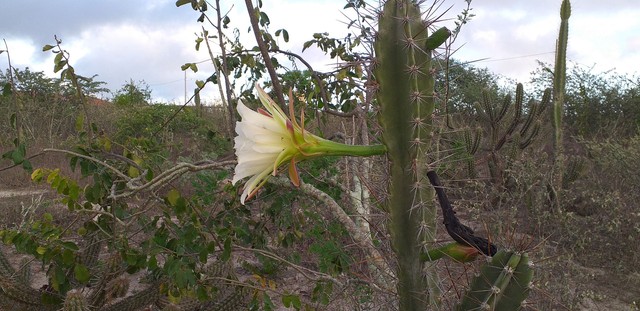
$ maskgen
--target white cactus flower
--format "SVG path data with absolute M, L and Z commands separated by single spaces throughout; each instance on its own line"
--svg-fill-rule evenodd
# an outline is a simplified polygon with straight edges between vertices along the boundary
M 383 153 L 385 149 L 383 145 L 365 146 L 356 146 L 342 144 L 323 139 L 304 130 L 304 114 L 301 118 L 302 125 L 298 124 L 293 116 L 293 105 L 291 101 L 289 106 L 292 119 L 288 118 L 282 110 L 267 94 L 263 89 L 256 85 L 259 98 L 266 111 L 259 108 L 257 112 L 250 109 L 239 100 L 237 108 L 241 118 L 236 124 L 235 130 L 237 135 L 234 140 L 234 147 L 238 162 L 236 166 L 232 183 L 236 184 L 239 180 L 250 177 L 246 183 L 241 198 L 241 203 L 254 196 L 262 185 L 266 183 L 270 174 L 275 176 L 278 168 L 283 164 L 289 162 L 289 175 L 293 184 L 299 186 L 300 179 L 295 164 L 298 161 L 321 155 L 345 155 L 366 156 Z

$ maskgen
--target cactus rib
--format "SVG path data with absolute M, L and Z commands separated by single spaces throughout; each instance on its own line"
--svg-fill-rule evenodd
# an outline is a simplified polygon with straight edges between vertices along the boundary
M 520 310 L 524 301 L 529 293 L 533 273 L 529 263 L 528 255 L 510 251 L 500 251 L 493 257 L 492 261 L 481 268 L 480 275 L 474 278 L 467 293 L 466 293 L 457 309 L 461 311 L 466 310 L 492 310 L 496 311 L 511 310 Z

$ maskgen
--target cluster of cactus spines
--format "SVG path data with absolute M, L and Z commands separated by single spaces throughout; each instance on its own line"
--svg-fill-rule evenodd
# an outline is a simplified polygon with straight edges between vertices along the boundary
M 122 274 L 108 283 L 106 289 L 108 299 L 112 299 L 124 297 L 128 293 L 130 285 L 130 279 Z
M 419 6 L 415 1 L 405 0 L 389 0 L 385 2 L 379 18 L 379 26 L 375 44 L 375 77 L 377 84 L 377 97 L 380 107 L 379 119 L 383 129 L 383 139 L 388 151 L 388 157 L 391 163 L 390 173 L 389 198 L 388 204 L 391 216 L 390 230 L 398 260 L 398 289 L 400 310 L 424 310 L 428 304 L 434 301 L 437 294 L 437 281 L 432 270 L 425 279 L 420 256 L 424 247 L 434 240 L 436 223 L 436 208 L 433 202 L 433 192 L 426 178 L 428 167 L 427 152 L 430 146 L 432 133 L 432 122 L 431 118 L 434 108 L 434 80 L 432 72 L 431 53 L 447 39 L 450 33 L 446 28 L 437 31 L 429 37 L 427 24 L 422 19 Z
M 99 257 L 102 247 L 104 243 L 98 231 L 88 234 L 85 238 L 85 244 L 82 250 L 79 254 L 78 262 L 83 264 L 90 269 L 98 267 L 97 262 L 98 264 Z
M 233 280 L 237 280 L 231 261 L 216 261 L 206 266 L 204 272 L 206 275 L 214 277 L 214 284 L 218 290 L 216 295 L 213 299 L 202 306 L 202 310 L 229 311 L 241 309 L 247 300 L 248 294 L 244 287 L 228 284 L 225 282 L 215 279 L 216 277 Z
M 154 304 L 158 301 L 161 296 L 161 290 L 162 280 L 154 280 L 148 287 L 133 295 L 127 297 L 117 302 L 99 309 L 101 311 L 135 311 Z
M 92 306 L 100 306 L 105 304 L 109 298 L 107 294 L 108 292 L 110 283 L 116 278 L 123 273 L 123 262 L 119 253 L 112 253 L 107 256 L 104 264 L 101 266 L 96 274 L 100 276 L 93 283 L 91 287 L 91 291 L 88 296 L 88 300 Z M 93 268 L 88 268 L 92 271 L 96 269 Z
M 493 310 L 497 311 L 506 310 L 520 310 L 525 300 L 529 294 L 533 272 L 527 254 L 510 251 L 501 251 L 494 255 L 490 262 L 480 268 L 480 274 L 473 279 L 467 292 L 458 306 L 457 310 Z
M 2 250 L 0 250 L 0 275 L 3 276 L 11 276 L 15 274 L 15 270 L 11 264 L 10 264 Z
M 165 311 L 186 311 L 188 310 L 181 307 L 178 305 L 171 303 L 170 303 L 166 305 L 160 310 Z
M 65 311 L 89 311 L 90 309 L 89 305 L 85 296 L 81 291 L 76 290 L 72 290 L 67 293 L 64 302 L 62 310 Z
M 206 276 L 208 284 L 216 288 L 216 291 L 211 299 L 203 302 L 191 297 L 181 297 L 180 301 L 176 302 L 171 302 L 166 296 L 159 299 L 156 305 L 163 311 L 174 311 L 172 310 L 187 311 L 207 310 L 216 311 L 226 311 L 241 310 L 246 308 L 246 302 L 249 295 L 245 288 L 241 286 L 230 284 L 223 280 L 238 280 L 236 276 L 230 261 L 215 261 L 204 266 L 200 272 Z
M 30 284 L 32 279 L 30 263 L 33 261 L 26 257 L 21 259 L 18 273 L 17 275 L 20 281 L 25 284 Z

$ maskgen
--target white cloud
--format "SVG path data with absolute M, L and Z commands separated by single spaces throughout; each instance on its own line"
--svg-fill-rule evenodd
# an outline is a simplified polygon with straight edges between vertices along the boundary
M 62 0 L 55 2 L 42 2 L 34 0 L 7 2 L 0 11 L 0 20 L 4 22 L 3 33 L 9 44 L 14 65 L 50 73 L 53 66 L 51 53 L 41 53 L 42 45 L 52 42 L 54 33 L 60 35 L 64 41 L 63 47 L 71 53 L 71 60 L 79 74 L 89 76 L 96 74 L 114 90 L 130 79 L 144 80 L 153 88 L 153 98 L 182 101 L 184 92 L 184 74 L 179 67 L 184 63 L 209 59 L 204 44 L 199 53 L 194 50 L 195 33 L 201 31 L 201 24 L 195 21 L 199 15 L 188 6 L 176 8 L 174 0 L 146 0 L 125 2 L 108 0 L 95 4 L 77 0 Z M 476 64 L 522 81 L 528 80 L 528 74 L 536 67 L 536 59 L 552 61 L 554 55 L 538 54 L 554 51 L 559 21 L 559 0 L 519 1 L 485 0 L 472 2 L 476 16 L 463 30 L 457 43 L 465 46 L 454 56 L 464 61 L 491 58 Z M 587 65 L 598 64 L 604 70 L 612 68 L 622 71 L 633 72 L 640 67 L 640 55 L 636 52 L 640 47 L 640 12 L 635 0 L 610 0 L 606 1 L 573 1 L 568 54 L 570 60 Z M 351 31 L 344 23 L 348 20 L 341 12 L 345 0 L 310 1 L 306 0 L 264 0 L 264 10 L 271 19 L 270 31 L 287 28 L 291 41 L 285 44 L 280 38 L 281 48 L 301 54 L 302 44 L 315 32 L 329 32 L 331 36 L 341 37 Z M 255 46 L 253 34 L 246 32 L 249 24 L 244 1 L 221 1 L 225 11 L 230 10 L 231 27 L 238 27 L 243 43 L 247 49 Z M 318 70 L 329 69 L 335 64 L 320 51 L 311 47 L 303 55 Z M 213 71 L 211 64 L 206 62 L 199 65 L 201 70 L 197 73 L 187 72 L 187 90 L 193 91 L 195 79 L 205 80 Z M 453 29 L 453 21 L 464 5 L 463 1 L 448 1 L 453 7 L 446 17 L 451 18 L 443 24 Z M 214 87 L 204 96 L 216 97 Z M 209 14 L 214 17 L 214 11 L 210 7 Z M 281 62 L 285 62 L 286 57 L 278 57 Z M 213 32 L 213 28 L 205 24 L 206 28 Z M 214 53 L 218 54 L 218 48 L 214 45 Z

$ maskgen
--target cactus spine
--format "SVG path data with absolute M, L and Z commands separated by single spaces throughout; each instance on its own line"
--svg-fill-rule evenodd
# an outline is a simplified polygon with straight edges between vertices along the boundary
M 64 311 L 89 311 L 90 309 L 88 305 L 86 297 L 79 291 L 73 290 L 68 292 L 64 301 L 64 305 L 62 309 Z
M 420 9 L 415 2 L 407 0 L 388 0 L 384 5 L 379 21 L 379 29 L 375 44 L 375 75 L 378 86 L 377 98 L 380 106 L 380 121 L 384 130 L 383 138 L 388 150 L 388 156 L 391 162 L 391 178 L 389 188 L 389 207 L 391 215 L 390 229 L 394 247 L 398 260 L 398 289 L 400 310 L 427 310 L 427 301 L 435 301 L 436 289 L 434 272 L 425 279 L 420 254 L 425 241 L 433 241 L 435 234 L 436 207 L 433 203 L 433 192 L 425 176 L 428 166 L 426 154 L 431 142 L 431 115 L 434 109 L 434 81 L 431 71 L 431 51 L 443 43 L 449 36 L 448 30 L 442 28 L 428 38 L 428 29 L 421 17 Z M 431 295 L 424 299 L 430 290 Z
M 481 268 L 480 275 L 474 278 L 468 291 L 465 295 L 457 310 L 493 310 L 497 311 L 506 310 L 520 310 L 524 301 L 528 295 L 533 274 L 527 254 L 514 252 L 501 251 L 492 257 L 492 261 Z
M 481 102 L 475 104 L 476 111 L 479 117 L 479 121 L 487 134 L 486 148 L 490 151 L 488 163 L 489 171 L 493 182 L 501 186 L 504 181 L 504 173 L 505 169 L 503 160 L 498 152 L 511 142 L 516 142 L 512 151 L 522 150 L 528 147 L 538 135 L 541 125 L 542 114 L 550 102 L 550 89 L 545 90 L 541 103 L 538 103 L 533 101 L 529 102 L 526 117 L 523 116 L 523 106 L 524 96 L 523 85 L 519 83 L 516 87 L 515 99 L 513 101 L 511 96 L 507 96 L 499 105 L 495 103 L 486 90 L 483 91 L 483 98 Z M 469 154 L 475 154 L 468 151 L 473 150 L 469 134 L 464 133 L 465 147 Z

